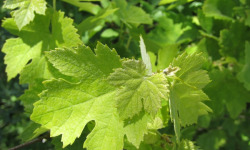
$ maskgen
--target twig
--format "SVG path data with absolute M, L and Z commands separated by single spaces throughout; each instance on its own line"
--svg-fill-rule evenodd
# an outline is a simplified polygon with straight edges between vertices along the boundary
M 24 147 L 32 144 L 38 142 L 42 141 L 44 139 L 48 139 L 49 138 L 49 134 L 46 134 L 42 136 L 27 142 L 14 147 L 9 149 L 10 150 L 17 150 Z

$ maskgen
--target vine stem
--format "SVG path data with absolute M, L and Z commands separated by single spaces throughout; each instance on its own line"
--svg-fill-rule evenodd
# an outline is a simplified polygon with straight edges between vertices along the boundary
M 53 8 L 56 12 L 56 0 L 53 0 Z
M 22 144 L 16 146 L 9 149 L 10 150 L 18 150 L 19 149 L 27 146 L 37 142 L 40 142 L 44 139 L 48 139 L 49 138 L 49 134 L 45 134 L 45 135 L 32 140 Z

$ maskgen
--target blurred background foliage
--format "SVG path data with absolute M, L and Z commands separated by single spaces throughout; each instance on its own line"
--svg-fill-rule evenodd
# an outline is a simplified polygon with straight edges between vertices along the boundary
M 212 81 L 204 90 L 212 100 L 206 103 L 213 109 L 213 113 L 200 117 L 197 125 L 193 125 L 182 129 L 182 138 L 194 141 L 196 141 L 196 145 L 205 150 L 212 150 L 223 149 L 227 150 L 234 149 L 244 150 L 250 148 L 250 55 L 250 0 L 142 0 L 103 0 L 95 2 L 80 2 L 80 0 L 57 0 L 56 6 L 58 10 L 62 10 L 66 15 L 74 20 L 74 24 L 84 44 L 94 48 L 98 40 L 106 44 L 110 47 L 115 48 L 121 57 L 140 58 L 139 45 L 139 34 L 143 36 L 148 51 L 153 62 L 161 61 L 168 65 L 176 55 L 183 51 L 190 53 L 198 52 L 202 52 L 207 61 L 204 67 L 208 72 Z M 29 123 L 29 116 L 24 113 L 24 108 L 22 102 L 17 98 L 27 89 L 27 85 L 20 85 L 17 77 L 8 82 L 5 71 L 4 59 L 4 55 L 1 51 L 0 56 L 0 89 L 0 149 L 6 149 L 23 143 L 20 137 Z M 49 142 L 38 143 L 40 142 L 28 146 L 23 149 L 54 149 L 54 145 Z M 0 47 L 2 48 L 5 40 L 13 36 L 1 27 L 0 34 Z M 10 11 L 1 7 L 0 14 L 0 20 L 6 17 L 10 17 Z M 168 127 L 159 131 L 169 135 L 173 134 L 173 126 L 170 122 Z M 48 7 L 52 7 L 52 1 L 48 1 Z M 144 144 L 148 143 L 142 143 L 140 148 L 145 150 Z M 61 146 L 55 144 L 56 149 Z M 1 0 L 0 5 L 4 5 Z M 156 67 L 152 70 L 157 71 Z

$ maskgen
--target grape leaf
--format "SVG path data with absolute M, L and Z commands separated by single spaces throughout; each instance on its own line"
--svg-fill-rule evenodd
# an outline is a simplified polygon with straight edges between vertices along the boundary
M 122 119 L 132 118 L 135 115 L 140 113 L 143 108 L 148 113 L 155 115 L 161 106 L 161 98 L 167 100 L 168 91 L 168 87 L 167 81 L 164 74 L 158 73 L 151 76 L 147 76 L 146 68 L 145 64 L 141 61 L 132 60 L 128 60 L 123 62 L 123 68 L 119 68 L 115 70 L 115 72 L 110 75 L 108 79 L 111 84 L 118 87 L 122 87 L 117 94 L 117 104 L 119 114 Z
M 35 13 L 43 15 L 45 15 L 46 7 L 46 1 L 44 0 L 6 0 L 3 6 L 4 8 L 13 9 L 12 14 L 17 25 L 19 30 L 20 30 L 25 26 L 31 22 L 35 17 Z
M 89 2 L 81 2 L 84 0 L 61 0 L 75 6 L 79 7 L 79 11 L 86 11 L 96 15 L 100 10 L 101 9 L 100 6 Z M 98 0 L 94 0 L 96 1 Z
M 26 127 L 19 137 L 20 138 L 21 138 L 23 142 L 26 142 L 31 140 L 46 132 L 47 131 L 49 130 L 45 128 L 41 128 L 39 124 L 33 122 L 29 122 L 28 126 L 27 124 Z
M 214 110 L 214 114 L 219 115 L 222 113 L 221 110 L 223 111 L 224 107 L 222 106 L 226 106 L 227 109 L 231 118 L 236 118 L 246 107 L 246 103 L 250 101 L 249 99 L 250 95 L 250 94 L 244 86 L 233 76 L 229 70 L 224 69 L 221 71 L 214 69 L 209 74 L 213 82 L 210 84 L 205 88 L 205 92 L 208 94 L 212 101 L 209 101 L 208 105 Z M 218 89 L 220 89 L 220 92 L 218 92 Z
M 118 37 L 119 35 L 120 34 L 116 31 L 110 28 L 105 30 L 104 30 L 101 35 L 101 37 L 105 38 Z
M 47 52 L 46 56 L 53 65 L 63 73 L 69 75 L 78 75 L 82 80 L 78 83 L 71 83 L 61 79 L 56 80 L 56 79 L 44 82 L 47 89 L 41 95 L 41 100 L 35 103 L 33 112 L 31 116 L 32 120 L 40 124 L 45 128 L 50 129 L 51 137 L 62 135 L 63 148 L 73 143 L 77 137 L 80 137 L 82 131 L 87 123 L 94 120 L 96 125 L 92 131 L 87 137 L 86 141 L 84 143 L 84 147 L 88 149 L 95 149 L 106 150 L 115 149 L 119 150 L 123 148 L 123 138 L 124 134 L 123 129 L 123 124 L 120 120 L 117 112 L 115 99 L 116 89 L 107 82 L 104 77 L 109 75 L 115 67 L 119 67 L 120 61 L 119 57 L 114 50 L 113 52 L 105 46 L 99 43 L 95 51 L 96 55 L 88 48 L 83 46 L 73 49 L 60 49 L 55 51 Z M 112 61 L 106 61 L 108 57 Z M 91 73 L 87 71 L 91 69 Z
M 180 134 L 180 126 L 185 126 L 197 123 L 198 116 L 206 114 L 212 110 L 202 102 L 210 98 L 201 90 L 201 89 L 210 82 L 209 78 L 206 72 L 201 70 L 202 64 L 204 63 L 204 59 L 201 56 L 201 54 L 196 54 L 196 53 L 189 55 L 187 53 L 183 53 L 183 54 L 179 56 L 172 62 L 172 66 L 180 68 L 180 70 L 174 74 L 178 78 L 172 83 L 170 91 L 170 110 L 171 118 L 174 123 L 175 133 L 176 131 L 177 142 L 179 142 Z
M 86 32 L 92 30 L 96 27 L 99 26 L 104 23 L 106 18 L 111 15 L 118 10 L 118 8 L 112 9 L 111 7 L 107 7 L 107 8 L 100 10 L 98 14 L 95 16 L 91 16 L 85 19 L 79 24 L 77 28 L 78 28 L 78 33 L 81 35 Z
M 175 2 L 178 0 L 161 0 L 159 3 L 159 5 L 163 5 Z
M 245 24 L 246 26 L 250 26 L 250 9 L 248 9 L 245 11 L 246 15 Z
M 248 42 L 246 42 L 245 45 L 245 64 L 242 70 L 241 71 L 240 73 L 239 71 L 238 78 L 239 80 L 245 84 L 243 85 L 247 88 L 246 89 L 250 90 L 250 43 Z
M 233 17 L 233 7 L 235 6 L 235 2 L 232 0 L 206 0 L 203 6 L 203 11 L 205 15 L 209 17 L 213 17 L 217 19 L 220 19 L 232 21 L 234 20 Z
M 88 133 L 88 129 L 86 127 L 86 131 L 84 128 L 84 130 L 80 137 L 77 139 L 75 141 L 72 145 L 68 145 L 68 146 L 63 148 L 63 143 L 61 141 L 61 136 L 58 136 L 52 139 L 51 143 L 54 145 L 54 149 L 57 150 L 79 150 L 83 149 L 82 146 L 82 141 L 86 140 L 86 137 Z
M 214 18 L 210 17 L 205 16 L 204 12 L 202 10 L 198 10 L 198 17 L 200 25 L 207 33 L 212 33 L 213 23 L 213 19 Z
M 184 139 L 186 140 L 182 140 L 178 148 L 178 150 L 200 150 L 200 148 L 194 144 L 195 143 L 191 141 Z
M 76 33 L 76 29 L 72 26 L 73 20 L 64 17 L 64 13 L 60 12 L 54 12 L 50 9 L 47 9 L 45 16 L 37 14 L 33 22 L 26 26 L 20 31 L 18 29 L 13 19 L 11 18 L 4 20 L 2 26 L 7 30 L 13 34 L 19 36 L 18 38 L 14 38 L 8 39 L 4 45 L 2 50 L 6 55 L 4 59 L 7 66 L 6 71 L 8 75 L 8 80 L 13 78 L 22 71 L 20 79 L 21 79 L 20 83 L 28 83 L 34 81 L 35 78 L 43 78 L 48 79 L 52 76 L 50 71 L 48 70 L 49 66 L 43 52 L 53 49 L 57 47 L 67 47 L 76 46 L 82 43 L 79 37 Z M 33 61 L 27 65 L 26 65 L 31 59 Z M 50 23 L 51 25 L 51 31 L 50 31 Z
M 89 78 L 107 76 L 114 71 L 111 69 L 121 67 L 120 59 L 117 55 L 116 51 L 114 50 L 115 49 L 111 50 L 107 46 L 103 45 L 100 43 L 98 43 L 95 50 L 97 56 L 93 54 L 92 50 L 88 47 L 84 46 L 81 46 L 76 49 L 68 49 L 66 48 L 57 50 L 57 51 L 48 52 L 46 55 L 50 62 L 53 62 L 53 66 L 57 68 L 60 72 L 66 75 L 81 78 Z
M 245 49 L 245 41 L 247 38 L 247 34 L 248 36 L 249 32 L 246 26 L 243 25 L 245 24 L 238 22 L 234 22 L 229 29 L 224 29 L 220 31 L 220 34 L 219 43 L 221 47 L 221 49 L 220 51 L 223 56 L 229 56 L 237 58 L 244 55 L 243 54 Z M 233 41 L 235 42 L 232 42 Z
M 116 13 L 122 21 L 133 24 L 137 26 L 141 24 L 152 24 L 152 18 L 151 20 L 150 15 L 145 12 L 142 8 L 130 5 L 124 0 L 114 0 L 115 6 L 120 9 L 116 12 Z
M 200 146 L 205 150 L 217 150 L 225 144 L 226 144 L 226 135 L 224 131 L 222 130 L 212 130 L 208 132 L 199 136 L 197 140 L 197 144 Z
M 38 94 L 40 94 L 44 89 L 45 91 L 45 87 L 43 86 L 42 82 L 43 81 L 37 80 L 31 85 L 30 85 L 28 90 L 26 90 L 24 94 L 19 97 L 19 98 L 22 102 L 24 106 L 25 110 L 25 113 L 31 114 L 33 109 L 33 103 L 39 100 L 39 98 Z
M 144 39 L 147 49 L 151 51 L 158 52 L 159 49 L 163 49 L 168 45 L 176 44 L 179 37 L 183 34 L 184 30 L 183 28 L 182 30 L 182 24 L 180 23 L 174 23 L 174 20 L 171 19 L 166 17 L 167 16 L 161 16 L 155 19 L 158 21 L 158 25 L 148 33 L 146 37 L 144 37 Z
M 163 47 L 165 48 L 160 49 L 158 52 L 158 57 L 157 64 L 158 62 L 157 66 L 158 70 L 160 70 L 164 69 L 169 66 L 169 65 L 173 60 L 174 58 L 177 54 L 179 50 L 179 46 L 178 44 L 174 44 L 172 45 L 167 45 Z
M 135 147 L 139 148 L 140 144 L 143 140 L 144 135 L 148 132 L 148 123 L 152 121 L 151 117 L 147 114 L 145 112 L 141 112 L 140 114 L 135 116 L 131 119 L 127 119 L 124 123 L 124 132 L 127 137 L 128 141 L 132 143 Z
M 140 36 L 140 46 L 141 56 L 143 61 L 146 66 L 147 70 L 149 74 L 152 74 L 152 68 L 150 58 L 146 50 L 146 47 L 143 40 L 142 36 Z

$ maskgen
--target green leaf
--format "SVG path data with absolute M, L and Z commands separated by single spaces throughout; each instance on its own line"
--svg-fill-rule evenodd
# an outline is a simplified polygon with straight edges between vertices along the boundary
M 177 54 L 179 50 L 179 46 L 178 44 L 174 44 L 172 45 L 168 45 L 158 51 L 158 59 L 157 64 L 158 62 L 157 66 L 158 70 L 164 69 L 168 67 L 171 62 L 172 62 L 174 58 Z
M 245 11 L 246 15 L 245 24 L 246 26 L 250 26 L 250 9 L 248 9 Z
M 116 101 L 114 99 L 116 93 L 113 88 L 104 81 L 100 79 L 93 80 L 91 79 L 86 80 L 78 84 L 72 84 L 67 82 L 63 80 L 54 80 L 45 82 L 45 84 L 47 91 L 43 92 L 41 96 L 41 100 L 35 103 L 33 113 L 31 116 L 32 120 L 40 124 L 45 128 L 50 129 L 51 138 L 62 134 L 63 147 L 73 143 L 77 137 L 80 137 L 81 133 L 87 123 L 94 120 L 96 125 L 92 132 L 88 135 L 83 147 L 90 149 L 100 149 L 107 150 L 114 149 L 118 150 L 122 149 L 123 145 L 123 124 L 119 120 L 119 119 L 115 105 L 116 105 Z
M 164 16 L 162 16 L 158 18 L 155 20 L 159 23 L 158 24 L 154 29 L 150 31 L 144 39 L 147 49 L 154 52 L 158 52 L 159 49 L 165 49 L 165 47 L 169 45 L 173 45 L 178 43 L 177 41 L 179 37 L 183 34 L 184 30 L 183 28 L 182 30 L 182 24 L 180 23 L 173 23 L 175 22 L 171 19 Z
M 207 150 L 217 150 L 225 144 L 226 144 L 226 136 L 223 130 L 212 130 L 208 132 L 199 136 L 197 142 L 197 143 L 202 149 Z
M 20 96 L 20 100 L 21 100 L 23 104 L 25 109 L 25 113 L 31 114 L 33 109 L 33 103 L 34 103 L 40 99 L 38 95 L 39 94 L 44 90 L 45 90 L 45 88 L 42 83 L 42 81 L 37 80 L 31 85 L 30 85 L 28 90 L 26 90 L 24 94 Z
M 132 5 L 128 5 L 128 3 L 124 0 L 114 0 L 116 7 L 120 9 L 117 12 L 117 14 L 121 20 L 127 23 L 129 23 L 133 24 L 137 26 L 141 24 L 152 24 L 152 20 L 149 14 L 146 13 L 143 9 Z
M 92 16 L 85 19 L 79 24 L 77 28 L 78 28 L 79 31 L 77 32 L 81 35 L 86 32 L 92 30 L 96 27 L 99 26 L 104 23 L 105 19 L 109 16 L 111 15 L 118 10 L 117 8 L 113 9 L 109 7 L 106 8 L 101 10 L 100 10 L 98 14 L 96 16 Z
M 123 62 L 123 68 L 119 68 L 115 70 L 115 72 L 110 75 L 108 79 L 111 84 L 118 87 L 122 87 L 117 94 L 117 105 L 120 116 L 123 119 L 131 118 L 136 115 L 140 113 L 143 109 L 150 114 L 155 115 L 161 107 L 161 98 L 167 100 L 168 91 L 168 87 L 167 81 L 163 73 L 158 73 L 151 76 L 147 76 L 146 68 L 145 64 L 141 61 L 132 60 L 128 60 Z
M 39 124 L 32 122 L 30 122 L 24 130 L 19 137 L 20 138 L 21 138 L 23 142 L 26 142 L 31 140 L 46 132 L 47 130 L 48 132 L 48 129 L 42 128 L 41 128 Z
M 211 71 L 209 75 L 211 76 L 212 82 L 205 88 L 205 92 L 208 94 L 212 101 L 209 101 L 208 105 L 214 110 L 214 114 L 218 116 L 219 115 L 224 113 L 220 111 L 223 111 L 225 105 L 230 115 L 233 119 L 237 117 L 246 107 L 246 103 L 250 101 L 249 99 L 250 95 L 249 90 L 248 92 L 241 83 L 233 76 L 229 70 L 224 69 L 223 71 L 215 70 Z M 220 89 L 220 92 L 218 92 L 218 89 Z
M 233 7 L 235 6 L 235 2 L 232 0 L 206 0 L 203 6 L 203 11 L 205 15 L 209 17 L 213 17 L 217 19 L 220 19 L 232 21 L 234 20 L 233 17 Z
M 11 18 L 4 20 L 2 26 L 7 30 L 13 34 L 19 36 L 18 38 L 12 38 L 8 39 L 4 45 L 2 50 L 6 55 L 4 59 L 7 66 L 6 71 L 8 76 L 8 80 L 13 78 L 22 71 L 20 79 L 21 79 L 20 83 L 28 83 L 34 81 L 34 79 L 39 78 L 49 79 L 52 76 L 51 71 L 48 70 L 49 66 L 44 56 L 44 51 L 48 51 L 55 48 L 60 47 L 69 47 L 76 46 L 82 43 L 79 37 L 76 33 L 76 29 L 72 26 L 73 20 L 64 17 L 64 13 L 60 12 L 56 12 L 52 13 L 54 11 L 48 8 L 45 16 L 40 15 L 36 15 L 36 16 L 33 22 L 26 26 L 20 31 L 18 29 L 13 19 Z M 31 59 L 33 61 L 27 65 L 26 65 Z M 50 24 L 52 25 L 51 28 L 52 28 L 50 32 Z
M 189 74 L 194 72 L 200 70 L 202 66 L 205 61 L 203 57 L 202 58 L 201 53 L 199 54 L 196 53 L 189 55 L 187 53 L 183 53 L 183 54 L 178 56 L 177 58 L 173 60 L 172 65 L 174 67 L 179 67 L 180 69 L 181 70 L 176 73 L 176 76 L 182 79 L 186 78 Z M 208 80 L 207 82 L 209 82 Z
M 178 150 L 200 150 L 200 148 L 194 144 L 194 142 L 187 140 L 182 140 L 178 148 Z
M 156 62 L 157 58 L 155 54 L 153 52 L 149 51 L 148 50 L 148 54 L 150 58 L 152 68 L 152 72 L 156 72 L 157 70 Z
M 105 30 L 101 33 L 101 37 L 105 38 L 118 37 L 119 35 L 119 33 L 114 30 L 110 28 Z
M 245 45 L 245 64 L 241 71 L 239 72 L 238 76 L 237 76 L 240 81 L 243 82 L 246 89 L 250 90 L 250 43 L 248 42 L 246 42 Z
M 201 70 L 204 60 L 201 56 L 201 54 L 196 54 L 188 55 L 187 53 L 183 53 L 183 54 L 179 56 L 173 61 L 172 66 L 180 68 L 180 70 L 174 74 L 176 75 L 176 80 L 172 83 L 170 91 L 170 110 L 171 118 L 174 123 L 175 132 L 176 134 L 177 142 L 179 142 L 180 136 L 180 127 L 189 125 L 197 123 L 198 117 L 202 115 L 206 114 L 212 110 L 202 102 L 209 99 L 208 97 L 201 89 L 209 83 L 209 78 L 206 72 Z
M 45 15 L 46 5 L 46 1 L 44 0 L 6 0 L 3 6 L 4 8 L 13 9 L 12 14 L 17 25 L 19 30 L 20 30 L 25 26 L 31 22 L 35 17 L 35 13 L 43 15 Z
M 235 22 L 231 25 L 230 29 L 224 29 L 220 31 L 220 36 L 219 43 L 221 47 L 220 53 L 225 56 L 230 56 L 238 58 L 238 57 L 243 56 L 243 55 L 245 48 L 245 40 L 247 39 L 247 35 L 250 33 L 244 24 L 239 22 Z M 232 42 L 233 41 L 235 42 Z
M 51 142 L 54 146 L 54 149 L 57 150 L 80 150 L 84 148 L 82 148 L 83 146 L 82 141 L 86 140 L 86 137 L 88 133 L 88 129 L 86 127 L 80 137 L 76 139 L 74 143 L 72 145 L 68 145 L 68 146 L 63 148 L 63 143 L 61 141 L 61 136 L 54 137 Z
M 99 0 L 61 0 L 75 6 L 79 7 L 79 11 L 86 11 L 96 15 L 100 10 L 101 9 L 100 6 L 89 2 L 81 2 L 84 1 L 101 1 Z
M 142 36 L 140 36 L 140 48 L 142 60 L 146 66 L 146 68 L 148 72 L 148 74 L 152 74 L 152 68 L 150 58 L 146 50 L 146 47 L 143 40 Z
M 81 134 L 87 123 L 91 121 L 95 121 L 95 127 L 87 137 L 86 141 L 84 143 L 84 147 L 91 150 L 93 149 L 108 150 L 113 149 L 119 150 L 123 148 L 123 138 L 124 134 L 123 129 L 123 124 L 120 120 L 117 112 L 115 96 L 116 94 L 114 87 L 108 84 L 104 77 L 108 76 L 113 69 L 120 66 L 119 56 L 117 55 L 115 51 L 112 51 L 106 46 L 99 44 L 98 45 L 95 51 L 96 55 L 88 48 L 83 46 L 73 49 L 61 49 L 49 52 L 46 54 L 49 60 L 54 66 L 65 74 L 74 76 L 77 75 L 82 81 L 78 83 L 70 83 L 62 79 L 56 80 L 52 80 L 44 82 L 47 90 L 41 94 L 41 100 L 35 103 L 33 112 L 31 116 L 32 120 L 40 124 L 45 128 L 50 129 L 51 137 L 62 135 L 63 148 L 73 143 Z M 106 61 L 108 57 L 111 61 Z
M 200 25 L 206 32 L 211 33 L 212 33 L 213 23 L 213 19 L 214 18 L 205 16 L 204 12 L 202 10 L 198 10 L 198 17 Z
M 131 119 L 126 120 L 124 123 L 124 130 L 125 134 L 127 137 L 128 141 L 130 141 L 135 147 L 139 148 L 140 144 L 143 140 L 144 136 L 148 131 L 148 123 L 152 121 L 151 117 L 147 114 L 144 113 L 146 112 L 141 112 L 140 114 L 135 116 Z
M 213 59 L 211 60 L 216 60 L 220 59 L 221 56 L 219 52 L 220 47 L 218 41 L 212 38 L 206 37 L 208 38 L 204 37 L 205 38 L 201 39 L 197 46 L 198 46 L 198 49 L 202 52 L 209 54 L 209 56 Z
M 178 0 L 161 0 L 159 4 L 159 5 L 163 5 L 175 2 Z
M 2 49 L 2 53 L 3 51 L 6 55 L 4 59 L 5 64 L 7 64 L 6 71 L 8 76 L 8 80 L 12 79 L 13 78 L 19 73 L 20 73 L 22 69 L 23 69 L 30 59 L 32 59 L 39 56 L 41 52 L 40 50 L 42 49 L 42 43 L 38 43 L 32 47 L 24 43 L 24 41 L 20 38 L 13 38 L 7 40 Z
M 89 47 L 83 46 L 78 46 L 77 48 L 73 49 L 60 49 L 56 51 L 47 52 L 46 55 L 49 60 L 53 65 L 56 68 L 62 73 L 69 76 L 72 76 L 80 78 L 95 78 L 104 76 L 108 76 L 112 71 L 113 73 L 113 68 L 118 68 L 121 66 L 120 57 L 119 57 L 114 49 L 113 50 L 109 49 L 110 48 L 105 45 L 100 44 L 102 43 L 98 43 L 95 50 L 96 56 Z

